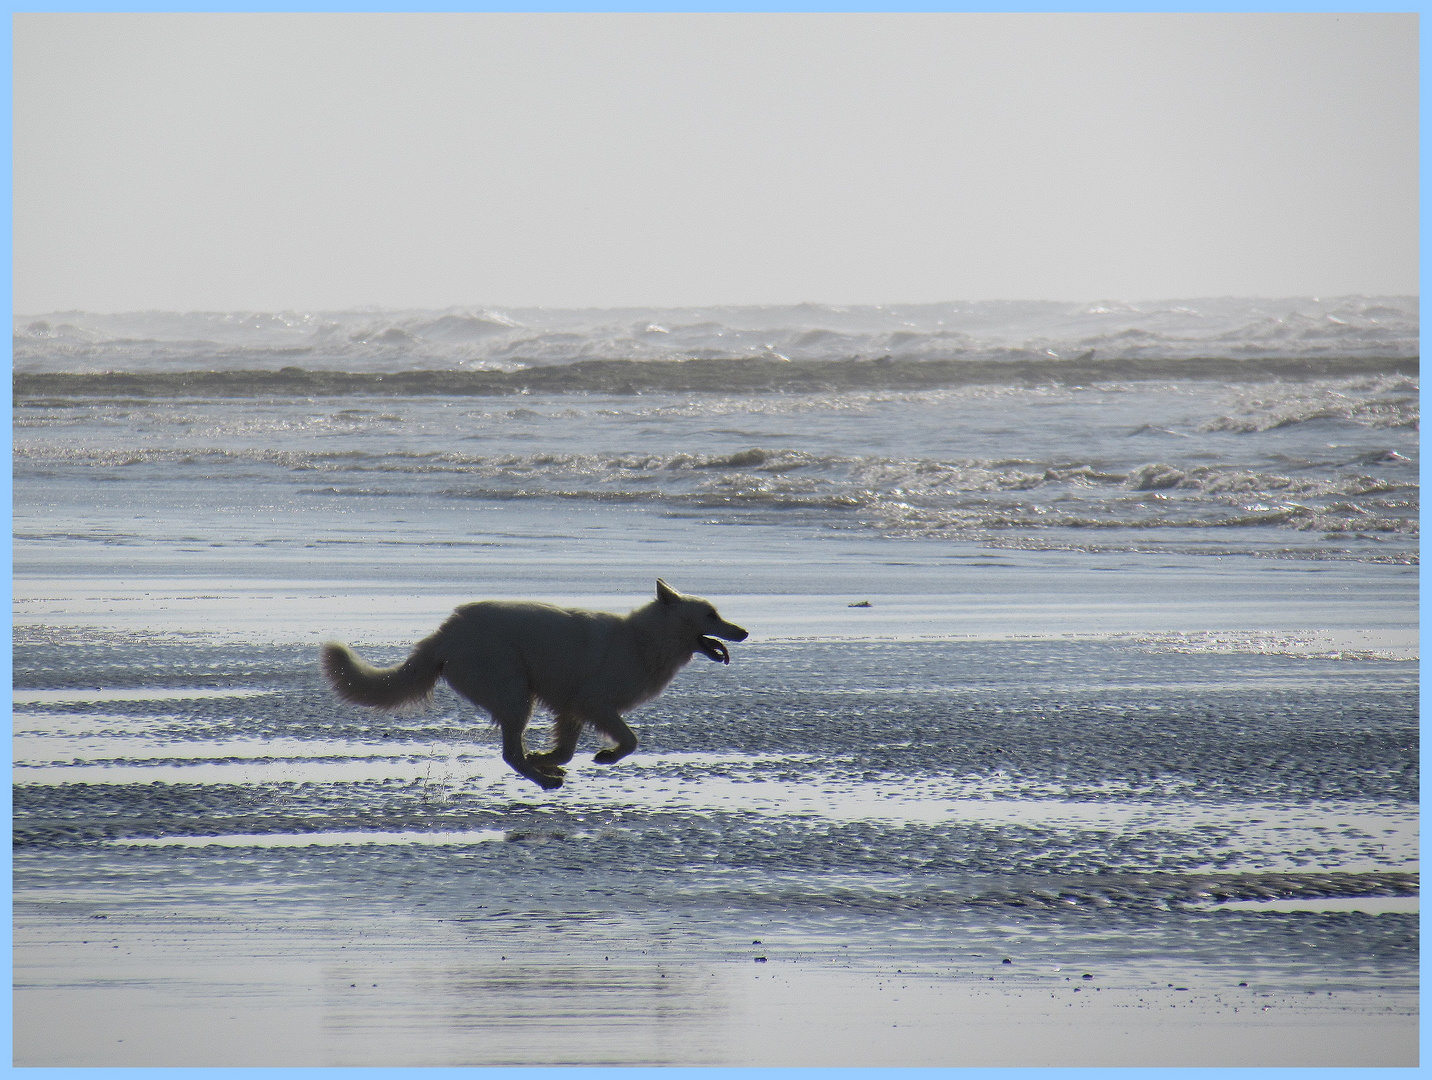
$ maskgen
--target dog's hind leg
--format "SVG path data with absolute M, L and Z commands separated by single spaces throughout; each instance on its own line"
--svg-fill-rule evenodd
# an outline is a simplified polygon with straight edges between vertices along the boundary
M 451 664 L 443 674 L 453 689 L 490 714 L 493 721 L 501 731 L 504 761 L 517 772 L 548 791 L 562 786 L 565 771 L 558 766 L 530 759 L 526 754 L 523 736 L 533 707 L 532 694 L 516 679 L 505 686 L 494 686 L 477 678 L 469 671 Z
M 580 734 L 584 724 L 579 716 L 559 713 L 555 718 L 552 749 L 538 754 L 528 755 L 527 761 L 540 767 L 545 765 L 560 766 L 567 764 L 573 757 Z
M 606 715 L 589 717 L 589 722 L 598 730 L 616 742 L 615 746 L 604 749 L 595 754 L 593 760 L 602 764 L 611 764 L 630 754 L 638 745 L 637 736 L 618 714 L 612 713 Z
M 561 787 L 564 781 L 565 771 L 558 766 L 535 760 L 526 755 L 523 740 L 523 731 L 525 727 L 525 717 L 518 723 L 509 724 L 504 717 L 495 717 L 502 732 L 504 761 L 520 774 L 536 783 L 545 790 L 552 790 Z

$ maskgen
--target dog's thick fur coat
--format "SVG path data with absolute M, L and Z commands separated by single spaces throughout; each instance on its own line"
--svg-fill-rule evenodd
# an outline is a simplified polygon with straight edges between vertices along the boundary
M 698 650 L 715 661 L 729 663 L 729 653 L 717 638 L 739 643 L 749 632 L 721 618 L 712 604 L 702 598 L 680 594 L 658 578 L 656 599 L 624 616 L 524 602 L 485 601 L 459 606 L 435 633 L 419 642 L 404 663 L 383 670 L 368 665 L 342 643 L 325 644 L 321 656 L 323 670 L 335 692 L 347 702 L 391 710 L 429 698 L 439 678 L 490 715 L 502 733 L 504 761 L 546 790 L 560 787 L 583 726 L 588 724 L 616 743 L 594 755 L 597 763 L 612 763 L 634 751 L 638 741 L 621 714 L 657 696 Z M 527 755 L 522 738 L 535 702 L 549 707 L 555 718 L 553 748 L 545 753 Z

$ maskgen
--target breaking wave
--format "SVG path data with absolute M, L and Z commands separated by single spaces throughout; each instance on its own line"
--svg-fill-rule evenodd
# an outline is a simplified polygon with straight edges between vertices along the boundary
M 299 398 L 347 396 L 408 397 L 470 397 L 549 394 L 641 395 L 670 394 L 854 393 L 880 390 L 917 391 L 970 386 L 1068 386 L 1143 381 L 1215 381 L 1236 384 L 1348 378 L 1416 378 L 1419 363 L 1409 359 L 1339 357 L 1319 358 L 1055 361 L 811 361 L 776 363 L 766 359 L 692 360 L 677 362 L 591 361 L 562 366 L 509 371 L 425 370 L 371 372 L 312 370 L 299 367 L 176 371 L 16 372 L 12 385 L 17 398 L 50 401 L 99 397 L 117 399 L 178 398 Z M 1338 419 L 1389 426 L 1417 426 L 1415 397 L 1367 406 L 1332 403 L 1311 404 L 1301 413 L 1278 413 L 1251 406 L 1248 414 L 1211 419 L 1207 431 L 1253 432 L 1319 419 Z
M 761 359 L 784 361 L 1117 361 L 1187 359 L 1212 356 L 1240 360 L 1339 357 L 1412 359 L 1418 355 L 1419 313 L 1415 297 L 1255 300 L 1229 298 L 1149 303 L 990 302 L 840 307 L 820 305 L 563 311 L 546 309 L 416 311 L 179 313 L 148 312 L 108 315 L 73 311 L 14 319 L 14 365 L 17 372 L 217 370 L 295 366 L 326 371 L 488 370 L 498 372 L 602 360 L 647 361 Z
M 17 446 L 16 461 L 27 468 L 125 469 L 151 467 L 161 474 L 178 465 L 198 469 L 197 475 L 219 477 L 247 466 L 313 475 L 323 486 L 307 488 L 313 493 L 351 497 L 403 496 L 419 490 L 449 500 L 559 499 L 600 503 L 659 503 L 674 512 L 725 509 L 734 512 L 843 511 L 843 522 L 875 528 L 890 536 L 986 536 L 1014 531 L 1278 528 L 1303 532 L 1416 535 L 1419 500 L 1415 476 L 1367 474 L 1354 459 L 1336 471 L 1307 476 L 1255 471 L 1235 466 L 1176 466 L 1152 462 L 1126 473 L 1079 461 L 894 459 L 809 453 L 798 449 L 752 447 L 732 453 L 511 453 L 303 451 L 289 449 L 137 448 L 113 450 L 50 443 Z

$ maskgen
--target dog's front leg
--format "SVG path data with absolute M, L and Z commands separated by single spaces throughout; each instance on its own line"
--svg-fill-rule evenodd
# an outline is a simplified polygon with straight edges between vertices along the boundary
M 528 762 L 538 767 L 566 765 L 572 758 L 584 724 L 580 716 L 558 713 L 554 721 L 554 736 L 552 749 L 541 753 L 528 755 Z

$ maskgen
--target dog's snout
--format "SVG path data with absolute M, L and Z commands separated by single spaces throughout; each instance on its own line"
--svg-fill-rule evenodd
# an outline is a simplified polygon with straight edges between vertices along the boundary
M 749 635 L 748 631 L 734 624 L 724 624 L 722 636 L 727 640 L 735 642 L 740 642 L 745 640 Z

